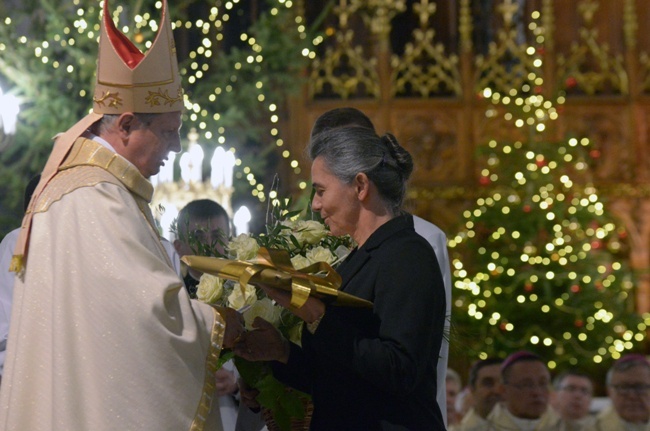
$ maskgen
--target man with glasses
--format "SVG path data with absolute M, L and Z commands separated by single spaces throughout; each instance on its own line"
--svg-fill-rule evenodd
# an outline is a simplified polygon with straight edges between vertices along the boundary
M 503 402 L 496 405 L 488 417 L 488 425 L 483 429 L 487 430 L 512 431 L 554 431 L 562 429 L 563 424 L 559 417 L 549 408 L 549 389 L 551 380 L 549 371 L 546 365 L 540 357 L 530 352 L 524 351 L 519 351 L 506 358 L 501 366 L 501 390 Z
M 630 354 L 619 359 L 610 369 L 607 374 L 606 379 L 608 394 L 612 404 L 600 413 L 597 419 L 595 429 L 599 431 L 609 431 L 650 430 L 650 364 L 644 355 Z
M 576 370 L 570 370 L 559 374 L 554 380 L 554 396 L 551 404 L 566 424 L 566 430 L 576 431 L 589 430 L 593 428 L 595 421 L 595 417 L 590 414 L 590 407 L 593 394 L 593 385 L 591 379 L 585 374 Z

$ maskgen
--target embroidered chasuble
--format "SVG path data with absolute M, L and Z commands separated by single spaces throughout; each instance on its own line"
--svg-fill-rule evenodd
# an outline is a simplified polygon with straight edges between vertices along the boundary
M 40 196 L 35 208 L 25 271 L 16 281 L 5 371 L 0 389 L 0 430 L 47 431 L 134 430 L 143 431 L 220 430 L 219 404 L 210 407 L 214 388 L 214 375 L 223 337 L 224 321 L 212 307 L 190 299 L 182 281 L 175 272 L 160 241 L 148 204 L 153 187 L 129 162 L 94 141 L 78 138 L 62 166 Z

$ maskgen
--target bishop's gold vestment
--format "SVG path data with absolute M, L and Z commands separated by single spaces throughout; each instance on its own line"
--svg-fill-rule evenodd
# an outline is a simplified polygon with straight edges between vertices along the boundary
M 0 389 L 0 430 L 43 431 L 137 430 L 141 431 L 221 429 L 218 402 L 210 409 L 216 365 L 223 338 L 224 321 L 212 307 L 189 299 L 182 282 L 173 270 L 158 236 L 148 204 L 152 193 L 152 186 L 129 162 L 94 141 L 79 138 L 59 171 L 40 196 L 35 208 L 25 271 L 22 277 L 17 277 L 5 370 Z

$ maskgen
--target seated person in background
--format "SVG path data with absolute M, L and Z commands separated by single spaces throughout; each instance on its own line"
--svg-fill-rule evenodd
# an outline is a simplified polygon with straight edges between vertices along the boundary
M 559 374 L 553 381 L 553 385 L 555 391 L 552 398 L 551 405 L 563 420 L 565 422 L 566 430 L 587 430 L 592 428 L 595 421 L 595 417 L 590 415 L 589 411 L 593 395 L 593 385 L 590 378 L 585 374 L 574 370 L 570 370 Z
M 463 418 L 458 428 L 461 431 L 471 431 L 485 429 L 487 425 L 486 419 L 493 408 L 501 399 L 500 385 L 501 377 L 501 368 L 502 360 L 497 358 L 488 358 L 488 359 L 476 361 L 470 369 L 469 378 L 469 388 L 471 392 L 473 400 L 473 406 Z
M 473 405 L 473 397 L 469 386 L 465 386 L 459 393 L 456 398 L 455 405 L 455 411 L 459 413 L 461 420 L 468 412 L 468 411 L 472 409 Z
M 530 352 L 520 351 L 508 356 L 501 366 L 501 387 L 503 402 L 496 405 L 487 418 L 488 424 L 484 429 L 488 430 L 555 431 L 562 429 L 560 419 L 549 407 L 550 374 L 546 365 L 540 357 Z
M 180 212 L 176 222 L 177 238 L 174 242 L 174 246 L 179 256 L 201 254 L 200 250 L 196 249 L 198 243 L 210 246 L 220 253 L 224 254 L 224 244 L 230 236 L 230 222 L 228 214 L 220 204 L 208 199 L 200 199 L 189 202 Z M 183 268 L 183 277 L 190 296 L 196 298 L 197 286 L 202 273 L 196 270 Z
M 609 369 L 606 379 L 608 395 L 612 403 L 597 416 L 595 430 L 604 431 L 650 430 L 650 364 L 644 355 L 631 354 L 622 357 Z
M 197 248 L 198 243 L 208 245 L 219 253 L 224 254 L 224 246 L 230 235 L 230 219 L 225 209 L 217 202 L 207 199 L 200 199 L 189 202 L 180 212 L 176 222 L 177 238 L 173 244 L 179 258 L 187 255 L 200 254 L 201 250 Z M 215 374 L 217 392 L 221 413 L 223 428 L 226 431 L 235 429 L 236 424 L 245 418 L 238 418 L 238 414 L 247 409 L 239 409 L 237 397 L 239 392 L 238 375 L 232 361 L 228 361 Z M 184 267 L 182 269 L 185 285 L 191 297 L 196 298 L 197 286 L 202 273 L 198 271 Z M 260 429 L 254 426 L 239 429 Z
M 448 429 L 455 429 L 455 425 L 459 423 L 462 417 L 456 409 L 456 399 L 462 388 L 462 382 L 459 374 L 454 370 L 448 367 L 445 380 L 446 394 L 446 403 L 447 423 Z

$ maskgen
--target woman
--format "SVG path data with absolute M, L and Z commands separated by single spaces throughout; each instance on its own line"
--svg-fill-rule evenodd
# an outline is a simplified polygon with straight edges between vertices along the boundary
M 310 142 L 309 153 L 312 163 L 312 181 L 315 193 L 311 207 L 319 213 L 334 235 L 350 234 L 358 245 L 337 269 L 343 279 L 341 290 L 373 302 L 372 309 L 333 306 L 311 297 L 303 307 L 291 310 L 306 321 L 301 348 L 283 339 L 273 326 L 261 319 L 255 321 L 258 330 L 246 333 L 235 352 L 248 360 L 271 360 L 275 376 L 289 385 L 312 395 L 314 406 L 311 430 L 445 430 L 436 400 L 436 366 L 443 335 L 445 296 L 440 270 L 431 246 L 414 231 L 412 217 L 401 211 L 407 180 L 413 169 L 412 156 L 389 134 L 380 138 L 371 129 L 360 127 L 342 127 L 320 133 Z M 285 291 L 264 287 L 270 296 L 289 308 L 289 296 Z

